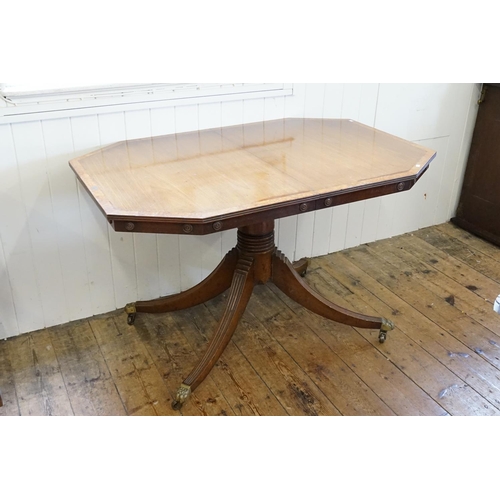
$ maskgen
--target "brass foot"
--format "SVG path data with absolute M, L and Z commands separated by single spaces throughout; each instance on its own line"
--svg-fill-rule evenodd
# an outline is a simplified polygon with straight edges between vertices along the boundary
M 128 316 L 127 321 L 128 325 L 134 325 L 136 317 L 137 312 L 135 303 L 131 303 L 133 304 L 128 304 L 125 308 L 125 312 Z
M 180 388 L 179 388 L 177 392 L 176 397 L 172 404 L 172 408 L 177 411 L 180 410 L 191 394 L 191 387 L 184 384 L 182 384 Z
M 395 326 L 393 322 L 389 320 L 385 319 L 383 319 L 383 320 L 379 336 L 379 342 L 384 344 L 387 339 L 387 333 L 390 331 L 394 330 Z

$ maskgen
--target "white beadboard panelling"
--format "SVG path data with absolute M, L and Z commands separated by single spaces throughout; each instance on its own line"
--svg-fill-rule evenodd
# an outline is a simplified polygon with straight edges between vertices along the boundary
M 326 83 L 311 83 L 306 85 L 305 108 L 305 115 L 309 118 L 323 118 L 324 114 L 324 103 Z
M 446 221 L 455 215 L 456 206 L 455 199 L 458 201 L 459 196 L 456 192 L 457 182 L 460 182 L 463 178 L 468 157 L 470 142 L 466 140 L 464 142 L 464 137 L 471 137 L 474 127 L 478 109 L 479 89 L 469 84 L 457 84 L 454 88 L 456 105 L 452 107 L 454 115 L 452 119 L 453 125 L 453 129 L 449 131 L 449 139 L 446 164 L 449 168 L 445 167 L 446 176 L 440 185 L 440 189 L 438 205 L 436 211 L 436 220 L 441 221 Z
M 349 207 L 348 205 L 342 205 L 333 208 L 329 245 L 329 253 L 337 252 L 345 248 L 346 233 Z
M 265 98 L 264 117 L 265 120 L 278 120 L 284 118 L 285 114 L 285 102 L 286 104 L 285 98 L 281 97 L 275 98 Z
M 466 114 L 467 118 L 461 138 L 457 163 L 454 167 L 454 174 L 452 190 L 450 194 L 450 202 L 448 214 L 448 218 L 455 217 L 460 199 L 460 195 L 462 188 L 464 176 L 470 150 L 471 141 L 468 139 L 472 137 L 479 107 L 478 103 L 481 92 L 481 85 L 475 83 L 470 90 L 469 105 Z
M 313 256 L 319 256 L 329 254 L 330 234 L 332 224 L 333 208 L 329 208 L 317 212 L 314 217 L 314 221 L 312 253 Z
M 0 340 L 16 335 L 19 330 L 12 292 L 11 282 L 9 277 L 4 254 L 3 247 L 0 240 Z
M 330 84 L 315 84 L 317 90 L 314 93 L 310 90 L 311 84 L 306 84 L 306 116 L 312 115 L 317 117 L 330 118 L 338 118 L 342 116 L 342 108 L 344 89 L 344 84 Z M 325 255 L 329 253 L 330 245 L 330 236 L 334 209 L 330 208 L 316 212 L 314 219 L 312 256 Z M 319 115 L 319 111 L 315 108 L 320 102 L 322 105 L 322 116 Z M 316 94 L 316 104 L 310 96 Z M 322 87 L 317 86 L 322 85 Z
M 280 220 L 279 229 L 278 227 L 277 231 L 279 238 L 279 249 L 292 261 L 296 260 L 297 258 L 295 254 L 296 241 L 297 237 L 297 228 L 298 216 L 291 216 Z
M 361 237 L 360 244 L 372 242 L 376 240 L 378 227 L 381 200 L 377 198 L 369 200 L 366 200 L 365 205 L 363 222 L 362 223 Z
M 448 183 L 445 173 L 445 168 L 449 161 L 448 155 L 449 147 L 449 137 L 442 137 L 423 141 L 419 141 L 422 145 L 438 152 L 437 156 L 426 173 L 414 187 L 411 201 L 408 206 L 418 206 L 422 208 L 414 211 L 420 214 L 420 219 L 417 226 L 404 232 L 408 232 L 420 228 L 427 227 L 448 221 L 448 217 L 437 209 L 440 205 L 440 200 L 443 196 L 441 189 L 442 185 Z M 447 210 L 449 196 L 447 196 L 444 204 L 440 206 Z
M 222 123 L 222 107 L 221 103 L 211 103 L 209 104 L 200 105 L 198 109 L 198 125 L 200 130 L 203 130 L 216 128 L 220 128 Z
M 158 235 L 158 254 L 159 272 L 160 296 L 166 296 L 181 292 L 181 269 L 180 246 L 179 236 L 175 235 Z
M 205 279 L 219 264 L 223 258 L 222 251 L 222 242 L 221 233 L 206 235 L 198 240 L 201 247 L 201 279 Z
M 361 244 L 363 226 L 363 222 L 365 215 L 365 201 L 359 201 L 348 205 L 347 222 L 346 230 L 345 247 L 350 248 L 355 247 Z
M 2 240 L 3 251 L 6 271 L 2 273 L 5 281 L 9 275 L 12 296 L 16 312 L 16 318 L 9 316 L 9 312 L 6 308 L 2 310 L 6 315 L 2 320 L 7 336 L 12 336 L 18 332 L 7 330 L 7 325 L 13 328 L 17 319 L 18 328 L 20 333 L 41 328 L 44 324 L 43 312 L 37 284 L 34 259 L 28 225 L 28 213 L 24 202 L 12 133 L 11 125 L 1 125 L 0 130 L 0 173 L 2 181 L 0 185 L 0 236 Z
M 301 118 L 305 116 L 305 107 L 306 89 L 307 83 L 293 83 L 294 88 L 293 95 L 285 98 L 285 115 L 288 117 L 297 117 Z
M 202 236 L 184 235 L 179 235 L 179 244 L 181 260 L 180 279 L 181 290 L 186 290 L 196 285 L 201 282 L 204 274 L 202 267 Z
M 451 131 L 457 126 L 463 129 L 464 122 L 456 122 L 457 116 L 467 112 L 464 108 L 470 94 L 471 84 L 442 84 L 380 84 L 379 96 L 378 98 L 376 127 L 389 133 L 411 140 L 449 136 Z
M 116 233 L 111 226 L 107 225 L 111 256 L 111 263 L 116 307 L 121 307 L 137 299 L 137 278 L 134 239 L 133 235 L 125 233 Z M 127 139 L 127 133 L 124 113 L 115 113 L 111 114 L 103 114 L 98 117 L 99 125 L 100 141 L 103 146 L 123 141 Z
M 352 119 L 370 126 L 374 126 L 375 119 L 377 108 L 379 88 L 379 84 L 345 84 L 344 89 L 342 107 L 342 118 Z
M 256 99 L 252 100 L 248 100 L 244 102 L 243 113 L 243 117 L 244 123 L 254 123 L 263 121 L 265 116 L 264 112 L 265 108 L 265 99 Z
M 322 211 L 318 213 L 319 224 L 315 225 L 316 215 L 314 212 L 299 215 L 297 223 L 297 235 L 296 250 L 295 254 L 297 259 L 314 255 L 313 248 L 321 246 L 316 237 L 317 234 L 322 241 L 321 234 L 323 229 L 328 223 L 330 214 L 326 211 Z M 312 118 L 322 118 L 325 92 L 325 84 L 321 83 L 308 83 L 305 88 L 304 111 L 305 117 Z
M 342 108 L 342 118 L 351 119 L 365 124 L 369 126 L 374 126 L 376 116 L 379 88 L 379 84 L 351 84 L 344 84 Z M 366 213 L 371 211 L 378 213 L 380 209 L 380 199 L 372 199 L 374 200 L 362 201 L 350 204 L 348 208 L 346 229 L 345 248 L 351 248 L 360 245 L 365 237 L 371 238 L 371 236 L 363 235 L 364 228 L 369 234 L 373 235 L 372 225 L 374 221 L 368 221 L 368 225 L 364 225 Z
M 478 87 L 473 84 L 312 84 L 294 83 L 294 96 L 211 102 L 170 107 L 143 104 L 125 112 L 120 108 L 103 114 L 93 110 L 68 118 L 46 117 L 42 120 L 25 122 L 18 115 L 12 124 L 0 124 L 0 338 L 39 329 L 52 323 L 83 318 L 122 307 L 128 302 L 172 294 L 191 287 L 207 276 L 236 242 L 236 230 L 205 236 L 150 235 L 115 233 L 69 169 L 68 160 L 112 143 L 123 140 L 290 117 L 350 118 L 436 149 L 439 155 L 428 172 L 410 192 L 278 220 L 276 230 L 279 247 L 291 260 L 337 251 L 357 244 L 384 238 L 448 220 L 456 208 L 477 110 Z M 266 140 L 281 140 L 286 130 L 264 130 Z
M 225 127 L 228 126 L 239 125 L 243 123 L 244 116 L 243 109 L 243 101 L 235 101 L 233 102 L 226 102 L 222 103 L 221 108 L 221 126 Z
M 57 227 L 54 223 L 54 216 L 48 179 L 45 151 L 44 139 L 40 122 L 31 122 L 26 124 L 12 124 L 12 131 L 24 204 L 26 208 L 28 230 L 30 234 L 31 246 L 38 290 L 44 316 L 44 325 L 53 325 L 67 322 L 69 318 L 63 284 L 58 247 Z
M 396 210 L 396 200 L 395 196 L 385 196 L 380 199 L 379 212 L 379 217 L 378 221 L 377 228 L 376 240 L 381 240 L 389 238 L 395 235 L 397 233 L 393 233 L 393 224 L 394 214 Z
M 179 134 L 185 132 L 197 130 L 199 129 L 198 120 L 198 105 L 190 105 L 188 106 L 175 107 L 175 132 Z
M 325 85 L 324 99 L 324 103 L 323 118 L 338 118 L 342 116 L 342 112 L 344 89 L 344 84 L 329 83 Z
M 314 224 L 315 216 L 314 212 L 299 215 L 297 221 L 297 233 L 295 255 L 296 260 L 306 257 L 311 257 L 313 248 Z
M 57 230 L 57 238 L 64 289 L 68 313 L 71 320 L 86 318 L 93 314 L 87 270 L 84 239 L 79 205 L 77 179 L 68 165 L 68 161 L 74 157 L 73 140 L 71 126 L 69 118 L 42 121 L 44 140 L 54 217 L 53 222 Z
M 116 307 L 115 300 L 108 230 L 108 223 L 95 203 L 78 182 L 78 193 L 80 204 L 80 213 L 81 217 L 89 285 L 93 314 L 98 314 L 110 311 Z M 75 156 L 80 156 L 100 147 L 100 136 L 98 119 L 96 115 L 72 118 L 71 123 L 75 153 Z

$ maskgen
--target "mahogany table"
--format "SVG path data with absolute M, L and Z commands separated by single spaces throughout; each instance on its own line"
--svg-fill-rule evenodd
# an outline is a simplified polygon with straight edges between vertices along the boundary
M 380 330 L 379 340 L 383 343 L 394 326 L 390 320 L 351 312 L 324 299 L 300 278 L 308 266 L 304 260 L 294 266 L 275 246 L 274 226 L 277 219 L 409 190 L 426 170 L 435 156 L 434 151 L 350 120 L 286 119 L 273 121 L 121 142 L 70 161 L 70 165 L 83 185 L 116 231 L 127 232 L 202 235 L 238 228 L 238 242 L 209 277 L 192 289 L 173 296 L 127 305 L 128 324 L 133 325 L 137 313 L 161 313 L 184 309 L 203 303 L 228 290 L 229 295 L 224 313 L 203 357 L 180 387 L 173 404 L 177 410 L 210 372 L 230 340 L 251 296 L 254 286 L 270 281 L 300 305 L 328 319 L 354 327 Z

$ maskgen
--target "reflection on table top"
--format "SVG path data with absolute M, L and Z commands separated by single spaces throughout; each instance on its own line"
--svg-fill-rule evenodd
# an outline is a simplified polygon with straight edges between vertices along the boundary
M 423 147 L 350 120 L 292 119 L 287 119 L 121 142 L 73 160 L 70 165 L 86 188 L 109 219 L 138 217 L 142 219 L 185 220 L 204 220 L 261 210 L 271 206 L 281 206 L 301 200 L 312 200 L 324 196 L 391 183 L 397 180 L 418 179 L 435 156 L 435 152 Z

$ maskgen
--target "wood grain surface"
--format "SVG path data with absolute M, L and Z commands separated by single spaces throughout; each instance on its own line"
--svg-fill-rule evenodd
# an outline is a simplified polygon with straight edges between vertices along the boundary
M 365 314 L 381 314 L 394 320 L 396 327 L 385 344 L 379 344 L 377 331 L 354 328 L 327 321 L 292 302 L 273 285 L 257 286 L 233 338 L 210 374 L 182 408 L 182 415 L 329 415 L 500 415 L 500 322 L 492 307 L 500 285 L 500 276 L 493 271 L 500 265 L 500 249 L 450 224 L 446 224 L 312 260 L 306 279 L 309 285 L 325 298 Z M 114 313 L 16 337 L 0 343 L 0 384 L 4 405 L 0 410 L 0 415 L 180 415 L 169 406 L 186 371 L 202 356 L 225 307 L 226 297 L 222 296 L 187 310 L 159 315 L 141 315 L 134 327 L 127 326 L 126 315 Z
M 208 130 L 126 141 L 118 143 L 70 161 L 70 166 L 116 230 L 139 232 L 163 232 L 204 234 L 249 224 L 248 217 L 258 213 L 262 216 L 258 221 L 292 215 L 410 189 L 427 168 L 436 154 L 432 150 L 350 120 L 284 119 Z M 147 223 L 178 223 L 178 227 L 147 225 Z M 208 221 L 213 226 L 200 230 L 197 225 Z M 392 186 L 389 190 L 368 191 L 369 189 Z M 247 216 L 246 221 L 238 223 L 238 218 Z

